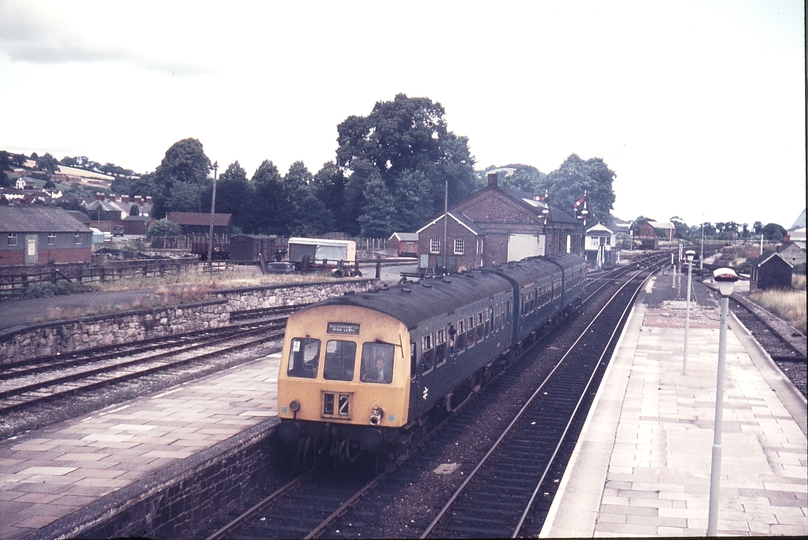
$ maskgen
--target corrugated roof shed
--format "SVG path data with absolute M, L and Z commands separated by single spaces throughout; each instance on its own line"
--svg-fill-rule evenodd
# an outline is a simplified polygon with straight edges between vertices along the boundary
M 188 225 L 199 226 L 210 225 L 210 213 L 170 212 L 166 218 L 170 221 L 182 225 Z M 214 213 L 214 226 L 229 226 L 231 219 L 231 214 L 227 213 Z
M 13 205 L 15 206 L 0 206 L 0 232 L 14 232 L 27 233 L 86 232 L 90 234 L 91 230 L 62 208 Z

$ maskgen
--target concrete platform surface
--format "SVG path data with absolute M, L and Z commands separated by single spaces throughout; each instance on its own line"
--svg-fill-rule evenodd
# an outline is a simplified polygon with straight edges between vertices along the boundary
M 541 534 L 542 537 L 647 536 L 705 536 L 707 530 L 716 394 L 719 329 L 719 314 L 715 292 L 709 296 L 702 290 L 698 305 L 691 304 L 686 371 L 683 363 L 686 304 L 671 287 L 669 278 L 653 278 L 635 306 L 583 430 Z M 737 536 L 782 535 L 808 536 L 808 481 L 805 401 L 738 321 L 730 318 L 727 335 L 718 534 Z
M 112 406 L 87 416 L 46 427 L 0 443 L 0 540 L 13 540 L 21 538 L 111 493 L 206 449 L 277 414 L 277 389 L 278 353 L 159 393 Z

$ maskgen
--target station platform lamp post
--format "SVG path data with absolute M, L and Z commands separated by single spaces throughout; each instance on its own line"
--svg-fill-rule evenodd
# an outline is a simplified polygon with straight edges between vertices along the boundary
M 688 338 L 691 294 L 692 272 L 693 261 L 695 254 L 695 250 L 688 250 L 685 252 L 685 256 L 688 266 L 687 288 L 686 303 L 686 316 L 684 337 L 683 366 L 682 374 L 687 375 Z
M 722 450 L 722 442 L 723 402 L 726 355 L 727 322 L 729 307 L 729 300 L 738 277 L 734 270 L 727 268 L 720 268 L 714 271 L 714 279 L 719 288 L 721 296 L 720 303 L 720 322 L 715 411 L 714 438 L 712 450 L 707 536 L 716 536 L 717 530 Z

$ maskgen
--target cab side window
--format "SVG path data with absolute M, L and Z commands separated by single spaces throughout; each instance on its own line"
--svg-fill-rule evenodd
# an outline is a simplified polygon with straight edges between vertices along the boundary
M 394 356 L 395 346 L 387 343 L 369 342 L 363 344 L 362 348 L 361 365 L 361 382 L 383 383 L 388 384 L 392 382 L 394 365 Z
M 294 338 L 291 342 L 287 373 L 290 377 L 311 378 L 315 378 L 317 374 L 319 364 L 320 344 L 320 340 L 309 338 Z

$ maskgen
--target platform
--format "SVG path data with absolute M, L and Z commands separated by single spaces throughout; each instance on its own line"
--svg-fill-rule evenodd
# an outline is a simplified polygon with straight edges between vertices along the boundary
M 670 277 L 656 276 L 637 301 L 607 371 L 545 523 L 540 537 L 649 536 L 704 536 L 707 530 L 715 405 L 719 332 L 718 295 L 698 286 L 698 305 L 691 304 L 686 375 L 683 360 L 686 303 L 680 299 L 681 291 L 672 288 Z M 718 535 L 808 535 L 808 481 L 805 401 L 738 321 L 731 317 L 727 336 Z
M 177 386 L 167 391 L 112 406 L 83 417 L 49 426 L 0 443 L 0 539 L 13 540 L 29 536 L 48 537 L 43 528 L 48 528 L 56 536 L 78 530 L 98 517 L 88 516 L 77 520 L 75 516 L 91 506 L 98 512 L 124 502 L 115 500 L 115 493 L 151 476 L 178 473 L 171 471 L 172 466 L 192 459 L 211 447 L 277 415 L 277 392 L 279 353 Z
M 687 375 L 681 374 L 685 305 L 668 276 L 658 276 L 650 283 L 634 307 L 549 514 L 542 537 L 641 536 L 702 536 L 706 533 L 718 342 L 718 301 L 699 286 L 691 314 Z M 277 422 L 277 389 L 278 354 L 150 395 L 0 442 L 0 537 L 4 540 L 51 538 L 69 534 L 151 490 L 155 480 L 176 478 L 196 462 L 211 461 L 210 452 Z M 726 535 L 808 535 L 806 405 L 739 323 L 731 320 L 728 341 L 719 534 Z

